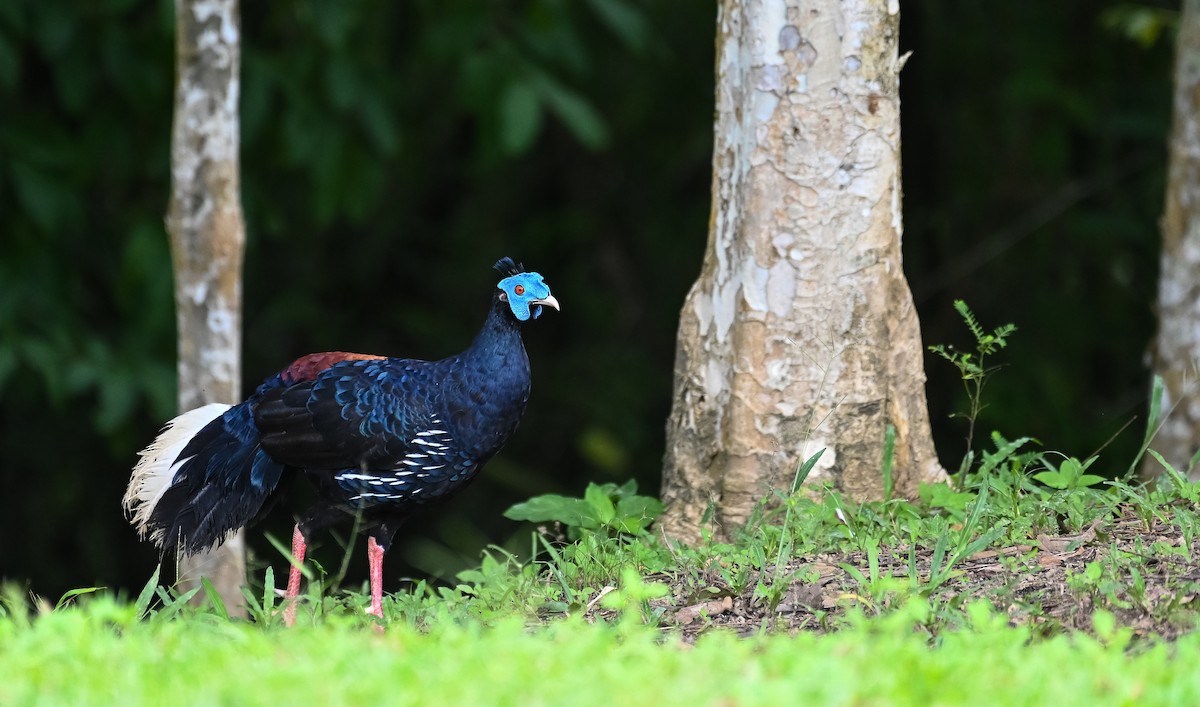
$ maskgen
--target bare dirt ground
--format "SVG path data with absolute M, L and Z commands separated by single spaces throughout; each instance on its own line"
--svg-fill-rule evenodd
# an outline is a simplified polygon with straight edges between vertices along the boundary
M 1200 557 L 1200 540 L 1192 539 L 1189 553 L 1179 527 L 1156 518 L 1148 524 L 1126 507 L 1118 520 L 1097 524 L 1076 535 L 1040 536 L 1029 544 L 981 552 L 957 562 L 954 576 L 930 593 L 933 606 L 964 606 L 978 598 L 988 599 L 997 610 L 1007 612 L 1013 625 L 1030 625 L 1036 633 L 1051 634 L 1068 628 L 1091 632 L 1093 610 L 1101 608 L 1113 613 L 1119 626 L 1130 627 L 1137 637 L 1157 636 L 1169 640 L 1197 628 L 1200 615 L 1200 567 L 1194 559 Z M 754 577 L 742 593 L 734 592 L 715 571 L 706 572 L 704 592 L 697 596 L 695 582 L 673 584 L 672 597 L 651 603 L 663 611 L 662 621 L 692 640 L 702 632 L 718 627 L 749 635 L 767 627 L 777 630 L 829 632 L 837 629 L 838 618 L 856 605 L 868 613 L 885 610 L 897 595 L 885 591 L 874 597 L 845 567 L 854 567 L 869 579 L 869 561 L 864 553 L 820 554 L 789 566 L 787 571 L 800 573 L 773 610 L 765 601 L 753 598 Z M 909 547 L 879 548 L 877 577 L 897 576 L 906 587 L 910 565 Z M 932 554 L 927 548 L 913 553 L 921 586 L 927 586 Z M 1170 509 L 1163 509 L 1163 516 L 1170 518 Z

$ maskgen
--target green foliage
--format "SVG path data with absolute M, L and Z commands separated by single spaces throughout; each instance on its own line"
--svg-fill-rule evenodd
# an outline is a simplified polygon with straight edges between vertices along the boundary
M 935 608 L 915 597 L 882 617 L 853 616 L 839 634 L 759 635 L 741 639 L 731 632 L 710 632 L 690 647 L 632 621 L 613 629 L 569 620 L 533 630 L 515 617 L 485 626 L 476 621 L 439 621 L 423 628 L 394 623 L 380 636 L 349 616 L 287 631 L 222 621 L 210 614 L 191 614 L 172 620 L 139 621 L 129 605 L 100 596 L 80 608 L 33 613 L 25 604 L 0 620 L 0 701 L 7 705 L 47 704 L 346 704 L 602 704 L 621 694 L 622 705 L 773 705 L 793 703 L 798 695 L 819 704 L 978 705 L 983 685 L 989 702 L 999 704 L 1190 704 L 1200 700 L 1194 666 L 1200 658 L 1200 635 L 1130 653 L 1131 634 L 1105 612 L 1093 616 L 1097 635 L 1037 641 L 1029 627 L 1010 627 L 1005 616 L 981 602 L 968 605 L 964 625 L 931 641 L 921 626 Z M 463 665 L 478 666 L 485 672 L 464 680 Z
M 881 475 L 883 479 L 884 493 L 884 500 L 888 501 L 892 500 L 894 491 L 894 482 L 893 473 L 894 455 L 896 432 L 894 425 L 889 423 L 885 429 L 885 437 L 883 455 L 883 460 L 881 468 Z
M 230 621 L 218 605 L 191 607 L 188 594 L 158 588 L 156 604 L 149 599 L 156 575 L 135 602 L 124 602 L 105 590 L 81 590 L 52 607 L 8 586 L 0 594 L 0 703 L 18 705 L 44 701 L 46 694 L 67 702 L 138 704 L 171 699 L 183 703 L 375 700 L 420 704 L 436 699 L 459 703 L 600 702 L 620 690 L 632 704 L 777 704 L 799 693 L 824 702 L 871 701 L 883 693 L 894 704 L 976 704 L 979 684 L 987 683 L 989 700 L 1004 703 L 1103 701 L 1121 695 L 1135 701 L 1191 701 L 1200 697 L 1192 663 L 1200 657 L 1200 633 L 1186 633 L 1167 646 L 1140 636 L 1110 609 L 1090 614 L 1091 632 L 1063 634 L 1018 621 L 986 599 L 947 599 L 963 579 L 962 561 L 1001 540 L 1015 518 L 993 486 L 1018 477 L 995 470 L 958 521 L 901 501 L 848 505 L 844 521 L 819 509 L 846 505 L 838 498 L 819 502 L 798 495 L 790 532 L 804 531 L 792 541 L 816 553 L 849 548 L 862 559 L 839 563 L 849 585 L 821 631 L 758 630 L 742 638 L 734 631 L 707 630 L 685 651 L 668 628 L 674 609 L 731 590 L 738 566 L 757 564 L 760 572 L 774 573 L 765 550 L 781 526 L 748 528 L 737 544 L 664 548 L 653 534 L 625 540 L 594 532 L 531 563 L 494 547 L 453 586 L 431 587 L 423 582 L 384 598 L 386 631 L 378 635 L 362 611 L 368 597 L 355 591 L 325 598 L 323 611 L 285 632 L 280 625 L 270 572 L 261 591 L 250 593 L 252 621 Z M 1147 546 L 1134 552 L 1108 551 L 1068 578 L 1069 591 L 1119 611 L 1162 611 L 1149 601 L 1145 579 L 1150 563 L 1183 556 L 1188 546 Z M 1069 497 L 1081 498 L 1091 523 L 1109 516 L 1117 504 L 1174 509 L 1177 524 L 1195 521 L 1195 506 L 1180 503 L 1179 488 L 1136 489 L 1114 484 L 1112 502 L 1086 488 L 1022 497 L 1025 515 L 1062 516 Z M 563 569 L 564 552 L 592 541 L 624 556 L 594 585 L 563 593 L 554 573 Z M 886 567 L 884 555 L 906 545 L 910 560 L 899 574 Z M 487 680 L 462 680 L 462 664 L 490 666 Z M 1184 599 L 1167 607 L 1185 623 L 1195 616 Z M 792 572 L 789 589 L 802 588 L 816 578 L 803 570 Z M 666 558 L 666 571 L 646 569 L 642 561 Z M 928 563 L 915 560 L 917 547 L 929 547 Z M 973 675 L 970 681 L 946 680 L 950 673 Z M 1062 664 L 1084 667 L 1063 673 Z
M 545 585 L 540 578 L 535 565 L 522 563 L 514 556 L 499 548 L 493 547 L 483 554 L 483 561 L 478 569 L 465 570 L 457 575 L 459 582 L 452 591 L 442 588 L 438 589 L 440 596 L 453 602 L 460 602 L 470 596 L 470 611 L 472 615 L 488 620 L 509 615 L 514 612 L 531 614 L 543 608 L 548 596 Z
M 569 489 L 580 475 L 607 481 L 637 476 L 644 490 L 657 485 L 680 302 L 700 266 L 711 200 L 714 3 L 529 0 L 509 3 L 304 0 L 288 4 L 243 3 L 242 186 L 248 223 L 243 376 L 246 392 L 294 355 L 335 348 L 434 357 L 450 353 L 473 334 L 486 284 L 470 274 L 506 251 L 542 269 L 570 301 L 570 315 L 529 332 L 537 384 L 523 429 L 477 483 L 482 488 L 408 529 L 389 559 L 389 570 L 452 578 L 490 542 L 518 546 L 500 512 L 519 498 Z M 905 7 L 905 43 L 917 50 L 903 81 L 905 161 L 905 266 L 928 341 L 951 341 L 950 298 L 965 298 L 983 322 L 1019 312 L 1023 336 L 1038 344 L 1004 352 L 1014 377 L 989 392 L 975 426 L 1054 438 L 1064 450 L 1094 450 L 1135 412 L 1127 401 L 1144 399 L 1143 351 L 1154 327 L 1149 305 L 1154 296 L 1172 55 L 1170 41 L 1144 49 L 1105 28 L 1104 15 L 1125 2 L 1081 3 L 915 3 Z M 0 241 L 0 449 L 0 485 L 8 498 L 39 500 L 5 507 L 0 535 L 25 541 L 0 544 L 0 569 L 50 595 L 93 584 L 137 589 L 156 558 L 104 499 L 118 498 L 135 454 L 175 410 L 171 265 L 162 220 L 168 193 L 173 31 L 171 3 L 130 0 L 0 2 Z M 930 366 L 930 415 L 943 458 L 951 457 L 952 410 L 968 408 L 951 377 Z M 790 528 L 850 538 L 836 507 L 853 523 L 874 523 L 828 497 L 790 518 Z M 762 528 L 768 567 L 784 538 L 774 515 Z M 1013 509 L 1038 491 L 997 479 Z M 1132 458 L 1138 440 L 1117 438 L 1106 458 Z M 608 564 L 616 553 L 592 538 L 580 550 Z M 735 580 L 753 576 L 745 562 L 724 570 Z M 250 534 L 258 556 L 275 556 L 258 533 Z M 900 517 L 917 507 L 895 504 L 879 514 Z M 267 524 L 278 535 L 289 518 L 281 514 Z M 795 556 L 811 542 L 793 537 Z M 976 78 L 996 78 L 982 94 Z
M 986 359 L 1007 346 L 1007 338 L 1016 331 L 1016 326 L 1010 323 L 997 327 L 990 333 L 985 331 L 963 300 L 955 300 L 954 305 L 975 339 L 975 352 L 960 352 L 952 346 L 942 345 L 932 345 L 928 347 L 931 352 L 948 361 L 957 368 L 969 401 L 968 412 L 953 415 L 967 419 L 966 452 L 959 470 L 959 478 L 961 483 L 973 459 L 973 441 L 976 422 L 983 407 L 983 394 L 985 385 L 990 375 L 996 368 L 986 368 Z
M 424 703 L 433 698 L 455 702 L 603 701 L 622 688 L 634 703 L 691 705 L 728 699 L 744 704 L 776 704 L 797 694 L 835 703 L 887 694 L 891 704 L 976 704 L 981 681 L 991 685 L 988 699 L 1005 703 L 1108 699 L 1119 693 L 1138 700 L 1193 699 L 1192 663 L 1200 656 L 1200 633 L 1185 633 L 1168 647 L 1136 633 L 1111 611 L 1171 612 L 1184 627 L 1196 623 L 1190 599 L 1200 587 L 1183 572 L 1176 601 L 1155 604 L 1145 581 L 1157 563 L 1188 563 L 1198 516 L 1195 504 L 1182 502 L 1198 487 L 1185 481 L 1138 489 L 1117 481 L 1103 494 L 1080 485 L 1052 493 L 1033 483 L 1011 456 L 978 481 L 979 488 L 953 517 L 947 508 L 896 500 L 851 505 L 827 489 L 819 497 L 791 493 L 792 509 L 765 507 L 734 543 L 667 547 L 656 535 L 620 536 L 589 530 L 576 543 L 555 546 L 539 534 L 532 562 L 495 547 L 485 552 L 478 567 L 459 574 L 454 585 L 435 587 L 423 582 L 384 598 L 385 633 L 378 635 L 362 609 L 369 599 L 356 589 L 317 597 L 318 611 L 285 634 L 280 625 L 273 575 L 268 569 L 261 591 L 247 592 L 252 621 L 230 621 L 220 603 L 188 604 L 200 589 L 183 594 L 157 586 L 157 572 L 133 603 L 88 587 L 63 597 L 54 608 L 9 586 L 0 591 L 0 703 L 20 705 L 49 694 L 68 702 L 139 704 L 174 695 L 175 701 L 255 703 L 320 699 Z M 1090 615 L 1091 635 L 1013 619 L 1014 596 L 971 598 L 959 589 L 965 561 L 988 548 L 1027 541 L 1040 529 L 1020 526 L 1019 518 L 1062 519 L 1066 530 L 1112 524 L 1123 506 L 1142 508 L 1153 518 L 1171 512 L 1169 538 L 1185 532 L 1183 545 L 1163 542 L 1103 553 L 1067 579 L 1068 591 L 1106 607 Z M 756 574 L 787 595 L 821 584 L 805 564 L 825 553 L 843 553 L 839 566 L 848 585 L 824 616 L 819 631 L 772 630 L 769 617 L 758 631 L 704 631 L 690 650 L 681 650 L 670 629 L 675 611 L 708 598 L 746 592 L 767 606 L 766 617 L 778 616 L 782 603 L 754 589 Z M 490 665 L 488 680 L 463 680 L 461 665 Z M 907 566 L 888 565 L 884 556 L 907 551 Z M 948 671 L 975 676 L 965 683 L 944 678 Z M 1086 667 L 1062 674 L 1063 663 Z
M 799 464 L 793 478 L 790 492 L 784 499 L 786 509 L 783 524 L 783 536 L 777 545 L 774 568 L 774 575 L 769 583 L 765 582 L 765 578 L 761 578 L 755 589 L 755 598 L 766 600 L 772 608 L 778 605 L 787 586 L 795 576 L 786 574 L 786 561 L 791 558 L 795 542 L 788 531 L 792 526 L 792 517 L 801 501 L 798 492 L 826 449 L 821 449 Z
M 663 598 L 670 595 L 670 587 L 660 582 L 646 582 L 635 568 L 627 566 L 622 569 L 620 586 L 612 591 L 604 594 L 601 600 L 601 606 L 607 609 L 616 610 L 624 622 L 631 622 L 653 624 L 657 614 L 661 614 L 661 609 L 656 612 L 650 605 L 650 600 Z
M 508 253 L 541 270 L 570 296 L 573 316 L 530 335 L 539 392 L 521 434 L 477 483 L 489 489 L 412 528 L 393 557 L 396 570 L 417 554 L 423 536 L 450 539 L 446 557 L 469 559 L 509 529 L 500 512 L 516 498 L 567 487 L 553 466 L 626 478 L 661 456 L 661 440 L 647 428 L 669 386 L 663 357 L 646 354 L 670 345 L 668 305 L 694 275 L 686 251 L 703 242 L 707 205 L 680 195 L 711 160 L 711 70 L 661 81 L 712 64 L 711 9 L 609 0 L 576 4 L 544 0 L 503 4 L 305 0 L 285 6 L 242 5 L 241 181 L 247 224 L 243 380 L 246 392 L 293 357 L 312 351 L 343 349 L 433 358 L 452 353 L 471 339 L 486 301 L 489 263 Z M 0 544 L 5 577 L 29 577 L 40 590 L 57 592 L 85 583 L 136 586 L 157 554 L 139 542 L 107 499 L 119 497 L 137 452 L 176 411 L 171 259 L 162 219 L 168 200 L 174 23 L 171 3 L 123 0 L 53 3 L 13 0 L 0 9 L 0 227 L 5 252 L 0 261 L 0 446 L 6 450 L 0 481 L 8 497 L 44 500 L 10 509 L 0 524 L 4 536 L 28 535 L 31 542 Z M 619 318 L 606 295 L 613 277 L 655 260 L 681 264 L 639 286 L 640 314 Z M 452 578 L 457 564 L 438 562 L 429 570 Z M 271 554 L 260 534 L 250 534 L 254 551 Z M 654 236 L 669 231 L 693 235 L 668 242 Z M 670 144 L 657 139 L 670 124 Z
M 953 532 L 937 532 L 935 545 L 931 561 L 930 573 L 926 584 L 920 589 L 929 595 L 946 582 L 955 576 L 954 566 L 964 558 L 988 548 L 1006 533 L 1006 529 L 1000 525 L 993 525 L 985 529 L 981 524 L 985 511 L 995 511 L 987 504 L 989 487 L 985 485 L 981 489 L 961 527 Z M 914 545 L 918 539 L 914 536 Z
M 585 534 L 599 532 L 610 537 L 642 534 L 664 508 L 656 498 L 637 495 L 637 484 L 633 479 L 620 486 L 614 483 L 598 484 L 589 483 L 583 498 L 573 498 L 555 494 L 541 495 L 511 506 L 504 514 L 508 519 L 535 523 L 556 522 L 566 527 L 570 540 L 577 540 Z
M 922 502 L 931 508 L 943 509 L 956 518 L 961 518 L 966 508 L 975 497 L 975 493 L 957 491 L 946 483 L 938 483 L 934 484 L 922 483 L 919 488 L 919 496 Z
M 1032 475 L 1035 480 L 1057 490 L 1073 490 L 1098 484 L 1105 480 L 1105 477 L 1084 473 L 1099 457 L 1094 456 L 1082 462 L 1073 457 L 1065 457 L 1057 467 L 1049 466 L 1047 470 Z
M 1131 461 L 1128 469 L 1124 475 L 1125 479 L 1132 478 L 1157 433 L 1162 421 L 1162 403 L 1165 389 L 1162 377 L 1156 374 L 1153 378 L 1149 399 L 1146 425 L 1141 445 Z
M 1147 450 L 1151 455 L 1163 468 L 1167 479 L 1173 491 L 1189 503 L 1196 504 L 1200 503 L 1200 482 L 1192 481 L 1167 461 L 1157 452 L 1153 450 Z M 1191 466 L 1195 465 L 1194 457 Z

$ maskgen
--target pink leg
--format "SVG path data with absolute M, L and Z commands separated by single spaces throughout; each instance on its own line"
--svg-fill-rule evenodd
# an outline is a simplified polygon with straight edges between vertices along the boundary
M 297 524 L 294 530 L 292 542 L 292 553 L 294 561 L 290 569 L 288 584 L 285 595 L 284 618 L 285 625 L 289 627 L 294 626 L 301 578 L 301 566 L 304 560 L 306 551 L 306 542 Z
M 372 600 L 369 613 L 382 619 L 383 615 L 382 608 L 382 567 L 384 550 L 376 541 L 374 537 L 370 537 L 368 541 L 368 554 Z

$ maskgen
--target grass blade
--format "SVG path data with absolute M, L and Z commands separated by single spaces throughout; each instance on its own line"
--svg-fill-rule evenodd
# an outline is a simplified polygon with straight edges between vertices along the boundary
M 147 615 L 150 603 L 154 597 L 158 584 L 161 568 L 161 564 L 156 568 L 149 580 L 138 595 L 135 605 L 139 619 L 143 618 Z
M 262 605 L 265 614 L 269 616 L 273 609 L 276 596 L 273 569 L 268 566 L 265 572 Z
M 168 620 L 172 618 L 184 608 L 201 589 L 201 587 L 196 587 L 181 595 L 174 598 L 164 591 L 160 592 L 160 597 L 164 598 L 165 604 L 163 610 L 156 616 L 160 620 Z
M 935 582 L 935 576 L 940 577 L 943 573 L 944 568 L 942 566 L 948 546 L 948 536 L 944 534 L 939 536 L 934 548 L 930 561 L 929 582 L 932 587 L 935 587 L 942 582 L 940 579 Z
M 225 604 L 220 595 L 207 577 L 201 577 L 201 584 L 210 603 L 219 616 L 226 620 L 229 618 Z
M 1177 491 L 1181 492 L 1186 489 L 1189 483 L 1188 479 L 1182 474 L 1156 450 L 1148 449 L 1147 453 L 1151 455 L 1163 468 L 1171 481 L 1174 485 Z
M 995 453 L 989 453 L 985 451 L 983 454 L 983 461 L 978 472 L 978 477 L 985 477 L 998 467 L 1003 462 L 1013 456 L 1018 449 L 1033 440 L 1029 437 L 1021 437 L 998 446 Z
M 893 470 L 896 433 L 895 425 L 887 424 L 885 431 L 885 435 L 883 455 L 882 472 L 884 488 L 884 502 L 889 501 L 893 498 L 894 488 Z
M 63 594 L 55 606 L 56 611 L 60 609 L 75 597 L 92 593 L 104 589 L 104 587 L 87 587 L 72 589 Z
M 540 542 L 552 559 L 552 563 L 547 563 L 550 570 L 559 583 L 563 592 L 563 599 L 569 606 L 575 602 L 575 597 L 574 593 L 561 570 L 562 560 L 559 554 L 551 544 L 547 541 L 543 535 L 535 532 L 534 534 Z
M 791 494 L 795 494 L 811 472 L 826 449 L 822 448 L 803 462 L 797 470 L 791 489 Z
M 353 553 L 354 539 L 357 537 L 361 527 L 362 517 L 362 512 L 360 509 L 355 515 L 351 531 L 343 546 L 343 557 L 338 572 L 334 578 L 328 585 L 334 589 L 340 587 L 348 569 Z
M 285 558 L 289 565 L 289 568 L 296 565 L 295 557 L 291 552 L 289 548 L 285 547 L 279 540 L 270 533 L 265 534 L 267 539 L 278 552 Z M 313 571 L 309 568 L 307 564 L 300 564 L 300 570 L 303 577 L 311 582 L 314 577 Z
M 1137 453 L 1134 457 L 1125 475 L 1126 479 L 1131 478 L 1135 475 L 1137 468 L 1140 464 L 1158 430 L 1164 391 L 1164 382 L 1161 376 L 1155 375 L 1153 379 L 1146 429 L 1143 441 Z

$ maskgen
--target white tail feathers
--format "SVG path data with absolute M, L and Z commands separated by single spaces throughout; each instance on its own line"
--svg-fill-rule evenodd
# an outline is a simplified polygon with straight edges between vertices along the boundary
M 129 485 L 122 502 L 127 515 L 132 514 L 131 522 L 144 539 L 149 531 L 148 523 L 155 506 L 169 487 L 182 461 L 178 457 L 192 438 L 209 423 L 229 409 L 229 405 L 212 403 L 180 415 L 168 422 L 153 443 L 139 453 L 141 459 L 134 467 Z M 150 540 L 160 547 L 163 539 L 161 531 L 150 534 Z

